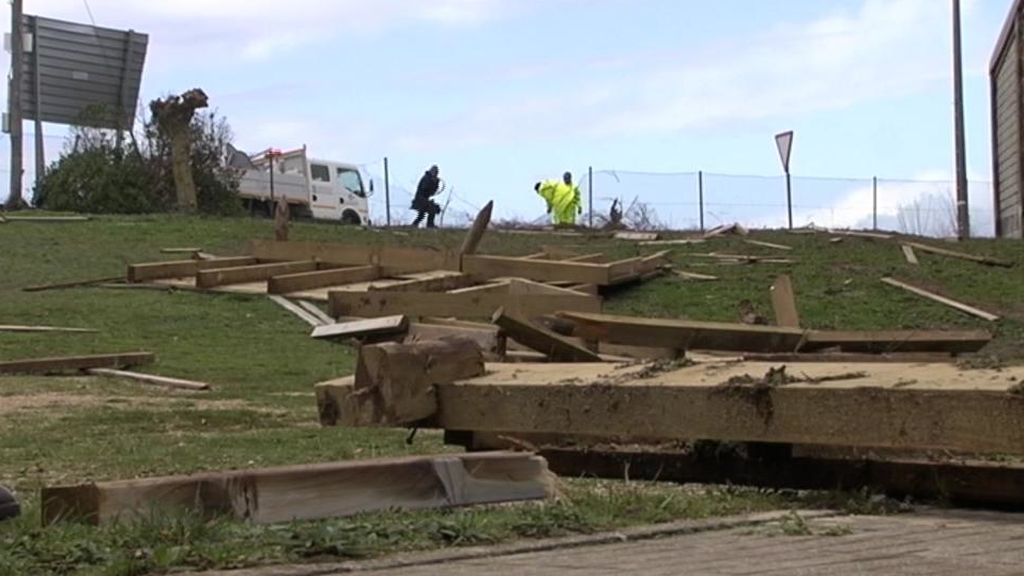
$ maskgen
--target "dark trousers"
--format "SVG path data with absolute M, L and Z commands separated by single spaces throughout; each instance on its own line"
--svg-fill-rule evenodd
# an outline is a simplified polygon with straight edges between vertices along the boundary
M 418 227 L 425 217 L 426 219 L 426 228 L 432 228 L 436 227 L 435 222 L 435 217 L 440 213 L 441 207 L 436 203 L 429 200 L 419 202 L 415 202 L 412 207 L 417 212 L 417 216 L 412 225 L 414 227 Z

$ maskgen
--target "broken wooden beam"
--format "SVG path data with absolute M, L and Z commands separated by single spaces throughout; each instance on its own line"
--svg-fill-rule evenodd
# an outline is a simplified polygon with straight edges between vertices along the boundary
M 483 256 L 478 255 L 462 257 L 462 272 L 482 280 L 506 277 L 519 277 L 542 282 L 563 281 L 594 284 L 604 286 L 611 284 L 611 267 L 607 264 L 600 264 L 528 259 L 493 256 Z
M 317 264 L 314 260 L 305 261 L 283 262 L 224 268 L 203 269 L 196 273 L 196 287 L 206 289 L 229 285 L 266 281 L 276 276 L 317 271 Z
M 999 259 L 960 252 L 916 242 L 906 242 L 905 245 L 909 246 L 915 250 L 959 259 L 971 261 L 990 266 L 1007 267 L 1013 267 L 1015 263 Z
M 121 281 L 124 281 L 125 276 L 113 276 L 100 278 L 53 283 L 39 285 L 35 285 L 22 288 L 23 292 L 36 292 L 59 289 L 83 287 Z
M 599 312 L 601 308 L 601 301 L 586 295 L 513 295 L 488 293 L 476 294 L 419 293 L 399 292 L 375 292 L 363 293 L 331 291 L 329 295 L 329 315 L 334 317 L 351 316 L 368 318 L 401 314 L 412 316 L 436 316 L 462 318 L 490 318 L 498 308 L 503 307 L 527 318 L 567 310 Z
M 500 359 L 506 354 L 506 337 L 499 332 L 497 327 L 483 324 L 479 327 L 465 326 L 449 326 L 425 323 L 410 323 L 402 344 L 413 344 L 425 341 L 432 341 L 454 339 L 469 340 L 474 342 L 485 355 L 485 359 L 491 360 Z
M 755 246 L 764 247 L 775 249 L 777 250 L 792 251 L 793 247 L 791 246 L 756 240 L 750 239 L 746 239 L 742 242 Z
M 803 364 L 789 375 L 778 364 L 722 362 L 659 370 L 655 367 L 599 364 L 491 364 L 483 377 L 434 386 L 438 409 L 430 426 L 448 430 L 557 434 L 660 440 L 703 439 L 731 442 L 757 442 L 953 451 L 977 454 L 1024 454 L 1024 396 L 1012 390 L 1024 377 L 1024 367 L 967 371 L 950 364 Z M 324 424 L 330 424 L 337 400 L 349 391 L 327 383 L 316 386 Z
M 336 320 L 327 315 L 317 304 L 306 300 L 294 300 L 295 303 L 318 320 L 321 325 L 335 324 Z
M 477 453 L 343 462 L 248 470 L 242 470 L 42 488 L 42 524 L 49 525 L 59 521 L 82 521 L 92 524 L 102 524 L 145 517 L 155 510 L 190 513 L 205 517 L 218 517 L 228 514 L 237 519 L 261 524 L 342 517 L 369 512 L 397 509 L 410 510 L 453 507 L 547 498 L 553 496 L 553 485 L 544 460 L 534 455 L 506 453 Z
M 916 295 L 990 322 L 994 322 L 999 320 L 1000 316 L 991 313 L 924 289 L 892 278 L 882 278 L 882 282 L 890 286 L 896 287 Z
M 291 313 L 311 326 L 316 327 L 323 325 L 323 323 L 318 316 L 311 313 L 283 296 L 275 295 L 268 296 L 272 301 Z
M 318 262 L 342 266 L 356 266 L 375 265 L 380 267 L 384 276 L 391 276 L 437 270 L 459 271 L 460 261 L 459 256 L 452 251 L 377 245 L 304 242 L 293 241 L 281 242 L 265 240 L 252 240 L 250 244 L 250 253 L 261 260 L 284 261 L 314 260 Z
M 676 274 L 679 277 L 687 280 L 708 281 L 716 281 L 720 278 L 716 276 L 684 271 L 677 271 Z
M 359 266 L 351 267 L 283 274 L 273 276 L 268 279 L 267 290 L 269 294 L 288 294 L 321 288 L 333 287 L 347 284 L 377 280 L 381 277 L 380 267 L 375 266 Z
M 97 333 L 95 329 L 74 328 L 46 326 L 6 325 L 0 325 L 0 332 L 21 333 Z
M 93 368 L 86 371 L 92 375 L 119 379 L 123 379 L 146 384 L 183 390 L 198 391 L 206 391 L 211 389 L 210 385 L 206 383 L 134 372 L 103 368 Z
M 508 313 L 503 309 L 499 309 L 492 318 L 492 322 L 503 330 L 508 337 L 533 350 L 543 354 L 553 361 L 560 362 L 602 362 L 601 356 L 548 329 L 532 324 L 527 320 Z
M 471 255 L 475 254 L 491 220 L 494 206 L 494 202 L 490 201 L 478 214 L 469 230 L 459 251 L 459 256 Z
M 240 257 L 217 258 L 210 260 L 187 260 L 152 263 L 130 264 L 127 268 L 127 282 L 132 283 L 139 283 L 152 280 L 187 277 L 196 275 L 199 271 L 218 268 L 226 268 L 253 265 L 257 263 L 256 259 L 248 256 Z
M 311 337 L 316 339 L 377 337 L 385 335 L 402 334 L 406 333 L 410 325 L 407 317 L 402 315 L 354 321 L 318 326 L 314 328 Z
M 902 244 L 901 249 L 907 262 L 913 265 L 919 265 L 919 261 L 913 248 L 906 244 Z
M 150 352 L 131 352 L 128 353 L 39 358 L 16 360 L 0 362 L 0 374 L 52 374 L 81 371 L 96 368 L 111 368 L 115 369 L 126 368 L 152 363 L 155 359 L 155 355 Z
M 442 292 L 464 288 L 473 284 L 474 280 L 469 276 L 448 271 L 437 271 L 429 276 L 382 284 L 373 284 L 369 287 L 369 291 L 404 292 Z
M 796 328 L 800 327 L 800 322 L 793 291 L 791 278 L 787 275 L 781 275 L 770 288 L 772 304 L 776 320 L 776 325 L 780 326 Z

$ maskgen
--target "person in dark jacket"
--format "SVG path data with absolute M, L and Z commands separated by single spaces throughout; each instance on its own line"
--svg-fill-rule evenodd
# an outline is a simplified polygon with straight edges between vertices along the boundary
M 436 228 L 434 220 L 441 210 L 440 206 L 431 199 L 439 193 L 441 184 L 439 177 L 439 169 L 435 164 L 426 172 L 420 180 L 417 189 L 411 208 L 417 212 L 417 216 L 412 225 L 416 228 L 426 218 L 426 228 Z

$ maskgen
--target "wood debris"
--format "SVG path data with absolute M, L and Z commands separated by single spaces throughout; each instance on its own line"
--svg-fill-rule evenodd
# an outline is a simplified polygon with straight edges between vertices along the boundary
M 742 241 L 750 245 L 770 248 L 779 250 L 788 251 L 792 251 L 794 247 L 785 245 L 762 241 L 755 240 L 751 239 L 746 239 Z
M 125 379 L 146 384 L 177 389 L 195 391 L 206 391 L 211 389 L 210 385 L 206 383 L 127 371 L 103 368 L 94 368 L 86 371 L 92 375 L 120 379 Z
M 62 327 L 40 326 L 12 325 L 0 325 L 0 332 L 23 333 L 97 333 L 96 329 L 72 328 Z
M 316 327 L 323 325 L 319 317 L 311 313 L 300 306 L 281 296 L 273 295 L 269 297 L 272 301 L 291 313 L 311 326 Z
M 1011 262 L 989 257 L 975 255 L 924 244 L 917 242 L 906 242 L 905 245 L 909 246 L 915 250 L 959 259 L 971 261 L 986 265 L 1009 268 L 1015 265 Z
M 912 293 L 922 297 L 948 306 L 957 310 L 990 322 L 995 322 L 1000 320 L 1000 316 L 985 311 L 952 299 L 900 281 L 889 277 L 881 279 L 883 283 Z

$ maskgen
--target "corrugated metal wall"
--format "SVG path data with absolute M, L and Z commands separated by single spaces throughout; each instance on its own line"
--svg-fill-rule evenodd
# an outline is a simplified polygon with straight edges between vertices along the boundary
M 991 90 L 993 163 L 995 188 L 994 197 L 997 236 L 1008 238 L 1022 238 L 1022 217 L 1024 181 L 1024 162 L 1022 145 L 1024 112 L 1022 108 L 1022 53 L 1020 0 L 1014 2 L 993 56 L 990 69 L 990 86 Z

